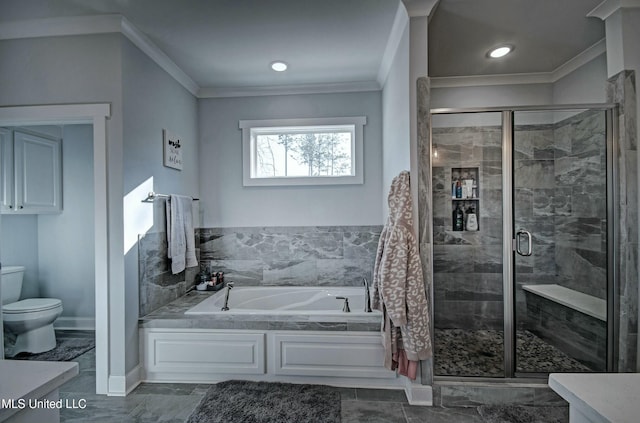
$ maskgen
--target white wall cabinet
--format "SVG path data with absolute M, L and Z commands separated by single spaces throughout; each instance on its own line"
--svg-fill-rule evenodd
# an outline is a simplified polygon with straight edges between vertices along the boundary
M 61 140 L 39 136 L 30 133 L 0 128 L 0 151 L 2 163 L 1 182 L 1 195 L 0 212 L 7 214 L 41 214 L 62 212 L 62 171 Z

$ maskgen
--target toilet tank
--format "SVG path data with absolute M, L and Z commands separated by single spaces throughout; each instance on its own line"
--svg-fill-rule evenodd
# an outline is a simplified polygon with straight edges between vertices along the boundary
M 1 270 L 1 285 L 2 305 L 15 302 L 19 300 L 22 286 L 24 270 L 26 269 L 22 266 L 3 266 Z

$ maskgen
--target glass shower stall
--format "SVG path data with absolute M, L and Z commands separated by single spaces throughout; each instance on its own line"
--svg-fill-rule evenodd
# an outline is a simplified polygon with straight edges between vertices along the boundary
M 433 235 L 434 376 L 510 378 L 519 377 L 541 377 L 551 372 L 595 372 L 614 371 L 615 339 L 615 271 L 612 258 L 615 253 L 613 208 L 614 196 L 615 106 L 606 104 L 556 107 L 526 107 L 503 109 L 435 109 L 431 111 Z

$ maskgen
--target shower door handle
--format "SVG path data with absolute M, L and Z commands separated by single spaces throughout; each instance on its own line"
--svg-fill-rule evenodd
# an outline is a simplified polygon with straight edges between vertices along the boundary
M 532 238 L 530 232 L 522 229 L 519 229 L 516 234 L 516 251 L 519 255 L 524 256 L 532 256 Z M 522 236 L 527 236 L 527 243 L 528 247 L 526 252 L 523 252 L 520 247 Z

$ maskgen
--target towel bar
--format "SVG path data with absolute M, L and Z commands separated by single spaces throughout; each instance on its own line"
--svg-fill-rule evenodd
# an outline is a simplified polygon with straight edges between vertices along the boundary
M 153 202 L 158 198 L 166 198 L 168 202 L 170 199 L 170 195 L 164 194 L 154 193 L 156 192 L 150 191 L 147 196 L 142 202 Z M 193 201 L 199 201 L 199 199 L 197 198 L 192 198 Z

